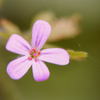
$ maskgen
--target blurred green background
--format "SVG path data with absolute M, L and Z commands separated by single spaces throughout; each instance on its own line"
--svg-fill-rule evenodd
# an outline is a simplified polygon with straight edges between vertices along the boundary
M 31 21 L 34 15 L 35 15 L 39 12 L 45 10 L 52 12 L 56 15 L 56 19 L 57 18 L 64 16 L 69 16 L 77 13 L 81 15 L 83 19 L 82 24 L 81 22 L 82 33 L 78 37 L 70 39 L 65 40 L 61 40 L 57 42 L 52 43 L 59 46 L 60 46 L 64 48 L 68 48 L 73 50 L 84 51 L 88 53 L 88 58 L 84 61 L 70 61 L 69 65 L 64 66 L 60 66 L 52 64 L 46 63 L 49 69 L 51 74 L 48 80 L 41 82 L 36 82 L 33 78 L 31 67 L 30 69 L 24 77 L 19 80 L 13 80 L 7 75 L 6 70 L 7 64 L 12 60 L 16 58 L 16 55 L 5 50 L 5 46 L 0 44 L 0 62 L 1 66 L 0 67 L 3 67 L 5 71 L 4 70 L 4 72 L 11 81 L 15 86 L 19 92 L 22 98 L 22 99 L 18 99 L 20 100 L 100 100 L 100 0 L 4 0 L 1 7 L 0 12 L 0 18 L 5 18 L 11 21 L 19 26 L 21 30 L 27 30 L 30 26 Z M 0 100 L 3 100 L 2 94 L 3 88 L 0 92 L 1 99 Z M 15 100 L 18 100 L 16 97 L 15 96 Z M 6 84 L 8 86 L 9 88 L 9 84 Z M 5 99 L 8 100 L 10 99 Z M 5 83 L 5 79 L 4 82 Z

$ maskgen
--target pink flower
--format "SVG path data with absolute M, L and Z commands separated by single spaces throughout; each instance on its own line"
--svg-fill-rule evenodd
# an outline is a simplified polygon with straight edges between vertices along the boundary
M 69 63 L 69 54 L 63 49 L 59 48 L 55 48 L 45 49 L 40 51 L 40 50 L 46 41 L 51 31 L 51 27 L 48 22 L 40 20 L 39 20 L 37 21 L 36 21 L 33 27 L 32 34 L 32 38 L 31 45 L 30 47 L 29 43 L 20 36 L 16 34 L 13 34 L 9 39 L 6 45 L 6 49 L 9 51 L 22 55 L 24 55 L 23 56 L 16 59 L 10 62 L 7 67 L 7 72 L 8 74 L 11 78 L 16 80 L 19 79 L 24 76 L 27 71 L 28 71 L 32 64 L 32 66 L 33 76 L 36 81 L 43 81 L 48 79 L 50 74 L 49 70 L 43 61 L 60 65 L 65 65 Z

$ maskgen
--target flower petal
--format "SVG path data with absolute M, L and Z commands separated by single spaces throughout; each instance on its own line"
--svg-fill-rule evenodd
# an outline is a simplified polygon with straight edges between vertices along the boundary
M 32 65 L 32 61 L 28 60 L 27 61 L 27 56 L 23 56 L 23 57 L 18 58 L 10 62 L 7 67 L 7 72 L 11 78 L 16 80 L 19 79 L 25 75 L 25 74 L 31 66 Z
M 37 81 L 43 81 L 48 79 L 50 74 L 49 70 L 45 64 L 44 62 L 38 60 L 37 62 L 33 61 L 33 63 L 32 67 L 34 79 Z
M 51 27 L 48 22 L 41 20 L 37 20 L 39 21 L 36 21 L 33 27 L 32 32 L 32 44 L 31 42 L 32 46 L 32 47 L 37 48 L 35 49 L 40 50 L 46 41 L 51 31 Z
M 39 59 L 47 62 L 56 64 L 61 65 L 65 65 L 69 63 L 69 58 L 70 58 L 68 53 L 66 53 L 68 52 L 63 49 L 59 48 L 52 48 L 50 49 L 46 49 L 41 51 L 41 55 L 38 57 Z
M 9 39 L 6 45 L 6 49 L 9 51 L 23 55 L 25 55 L 29 54 L 28 51 L 29 50 L 31 49 L 31 46 L 29 45 L 27 41 L 20 36 L 16 34 L 13 34 Z

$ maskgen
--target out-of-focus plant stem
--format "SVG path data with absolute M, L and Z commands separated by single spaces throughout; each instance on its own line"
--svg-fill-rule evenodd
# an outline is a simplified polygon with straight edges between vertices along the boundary
M 0 36 L 4 38 L 2 39 L 7 39 L 8 40 L 10 36 L 11 35 L 1 32 L 0 31 Z
M 1 7 L 4 0 L 0 0 L 0 9 Z
M 17 88 L 13 83 L 12 79 L 10 79 L 6 72 L 6 69 L 4 68 L 5 64 L 4 59 L 3 61 L 2 57 L 0 57 L 0 100 L 23 100 L 20 93 L 17 89 Z M 1 51 L 0 54 L 1 56 Z

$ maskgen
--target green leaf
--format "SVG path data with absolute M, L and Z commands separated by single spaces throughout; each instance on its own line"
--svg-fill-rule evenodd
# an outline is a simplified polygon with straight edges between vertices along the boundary
M 69 53 L 71 61 L 72 60 L 82 61 L 85 60 L 86 57 L 87 59 L 88 55 L 86 52 L 79 51 L 69 50 L 68 48 L 67 52 Z

